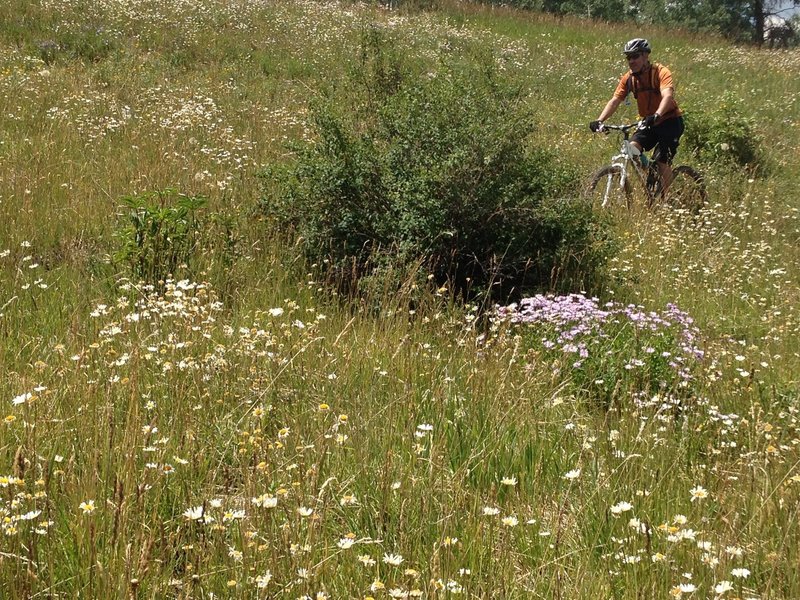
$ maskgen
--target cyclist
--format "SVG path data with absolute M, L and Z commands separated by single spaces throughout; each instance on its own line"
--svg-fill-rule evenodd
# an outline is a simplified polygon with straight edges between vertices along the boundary
M 662 65 L 650 62 L 651 47 L 647 39 L 635 38 L 627 42 L 623 48 L 630 70 L 622 76 L 611 98 L 596 120 L 590 123 L 589 127 L 592 132 L 603 131 L 603 122 L 611 116 L 631 92 L 637 101 L 638 111 L 644 127 L 633 134 L 632 143 L 641 151 L 648 151 L 657 146 L 658 150 L 655 155 L 662 180 L 662 188 L 665 192 L 672 180 L 672 171 L 671 164 L 684 130 L 682 113 L 675 100 L 672 74 L 669 69 Z

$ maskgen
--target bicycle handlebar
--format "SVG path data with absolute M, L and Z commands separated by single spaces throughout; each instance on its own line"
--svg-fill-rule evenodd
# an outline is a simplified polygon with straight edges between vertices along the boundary
M 637 130 L 646 128 L 643 126 L 644 120 L 640 120 L 633 123 L 618 125 L 611 125 L 601 124 L 601 132 L 605 130 L 611 131 L 614 130 L 619 131 L 626 132 L 632 129 L 636 129 Z

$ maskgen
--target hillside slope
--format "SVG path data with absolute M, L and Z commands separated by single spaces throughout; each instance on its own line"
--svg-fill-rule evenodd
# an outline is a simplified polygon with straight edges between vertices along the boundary
M 0 6 L 0 385 L 5 408 L 0 431 L 0 591 L 4 600 L 38 597 L 125 598 L 388 598 L 469 596 L 479 598 L 800 598 L 798 531 L 800 319 L 800 54 L 739 47 L 682 32 L 624 27 L 453 3 L 440 12 L 408 15 L 356 4 L 250 0 L 9 0 Z M 625 67 L 618 47 L 635 34 L 651 39 L 655 58 L 673 68 L 687 120 L 744 123 L 757 138 L 762 168 L 731 165 L 720 142 L 714 162 L 684 146 L 678 158 L 706 172 L 710 203 L 697 215 L 640 206 L 608 213 L 620 245 L 602 301 L 580 296 L 534 298 L 522 324 L 452 297 L 448 287 L 421 289 L 418 277 L 360 298 L 340 298 L 325 284 L 320 265 L 305 263 L 292 231 L 275 231 L 262 217 L 258 203 L 273 171 L 296 159 L 296 145 L 315 142 L 315 105 L 324 96 L 346 113 L 376 30 L 420 77 L 436 77 L 440 63 L 455 56 L 467 70 L 489 62 L 520 85 L 538 126 L 532 141 L 586 176 L 610 158 L 618 141 L 587 131 Z M 138 281 L 143 272 L 159 274 L 160 281 Z

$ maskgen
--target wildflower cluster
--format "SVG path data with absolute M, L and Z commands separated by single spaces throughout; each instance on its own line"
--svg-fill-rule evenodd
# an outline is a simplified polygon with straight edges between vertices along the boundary
M 579 392 L 586 392 L 608 402 L 621 394 L 679 393 L 689 388 L 695 379 L 695 374 L 704 357 L 704 351 L 700 345 L 699 332 L 690 316 L 671 304 L 662 312 L 646 311 L 641 306 L 629 305 L 625 306 L 612 302 L 601 305 L 597 299 L 578 294 L 565 296 L 542 295 L 523 299 L 519 303 L 497 308 L 497 323 L 507 322 L 520 328 L 531 362 L 548 364 L 554 375 L 571 381 Z
M 718 540 L 714 535 L 692 528 L 690 518 L 683 514 L 675 514 L 655 526 L 636 516 L 636 506 L 624 501 L 608 509 L 618 525 L 610 539 L 610 545 L 614 550 L 605 556 L 612 564 L 611 574 L 616 577 L 623 577 L 633 570 L 647 568 L 662 572 L 673 581 L 669 589 L 669 596 L 675 598 L 694 593 L 706 593 L 710 597 L 720 598 L 727 592 L 740 590 L 752 572 L 747 566 L 749 552 L 739 546 L 726 544 L 724 539 Z M 707 491 L 699 485 L 690 491 L 692 502 L 709 499 Z

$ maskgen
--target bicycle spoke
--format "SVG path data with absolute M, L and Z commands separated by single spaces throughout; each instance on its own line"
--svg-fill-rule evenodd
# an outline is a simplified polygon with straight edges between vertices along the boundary
M 587 198 L 595 209 L 616 206 L 629 206 L 630 196 L 630 185 L 628 181 L 623 187 L 621 184 L 621 168 L 617 166 L 608 166 L 597 171 L 592 177 L 587 188 L 586 193 Z

